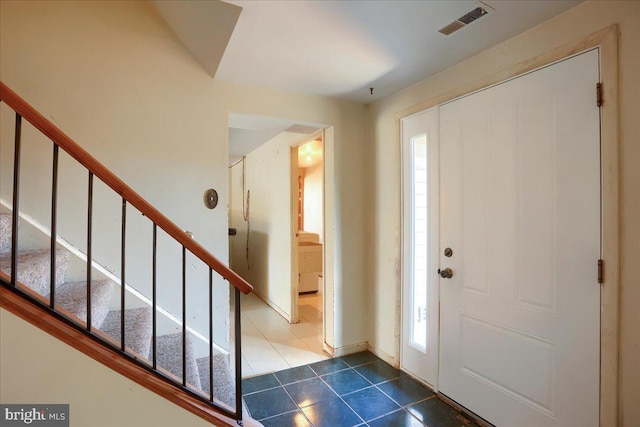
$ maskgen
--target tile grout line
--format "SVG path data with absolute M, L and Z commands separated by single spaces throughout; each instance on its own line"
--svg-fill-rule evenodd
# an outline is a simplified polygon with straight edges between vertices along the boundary
M 271 416 L 258 420 L 260 422 L 267 421 L 280 416 L 292 413 L 297 412 L 299 411 L 299 407 L 298 409 L 296 409 L 278 414 Z M 306 416 L 305 417 L 306 419 Z
M 263 374 L 264 375 L 273 375 L 279 385 L 248 393 L 242 397 L 266 391 L 282 388 L 287 396 L 291 399 L 297 409 L 285 412 L 261 419 L 265 420 L 295 412 L 301 412 L 308 422 L 313 425 L 302 408 L 298 404 L 289 392 L 286 387 L 315 379 L 317 379 L 333 393 L 334 397 L 338 397 L 356 416 L 361 422 L 356 426 L 367 426 L 369 422 L 375 421 L 399 411 L 407 412 L 414 419 L 421 422 L 416 416 L 407 409 L 410 405 L 415 405 L 434 398 L 435 395 L 403 405 L 402 405 L 385 392 L 378 386 L 397 380 L 403 375 L 400 370 L 398 376 L 384 380 L 378 383 L 374 383 L 367 378 L 360 372 L 355 369 L 357 368 L 375 363 L 379 360 L 374 360 L 358 364 L 352 365 L 340 358 L 326 360 L 339 360 L 346 364 L 344 368 L 322 374 L 311 366 L 315 364 L 322 363 L 322 361 L 283 370 L 284 371 L 297 368 L 307 367 L 314 376 L 291 382 L 285 385 L 275 372 Z M 367 389 L 374 388 L 396 405 L 399 407 L 390 412 L 378 416 L 366 422 L 351 405 L 349 405 L 346 401 L 323 377 L 351 370 L 370 385 L 344 394 L 346 396 L 360 392 Z M 322 400 L 304 407 L 306 408 L 314 406 L 323 402 Z
M 374 387 L 386 395 L 387 394 L 383 392 L 377 388 L 377 385 L 372 382 L 358 371 L 354 368 L 363 366 L 377 362 L 377 361 L 373 360 L 375 361 L 366 362 L 362 364 L 358 365 L 351 366 L 350 369 L 352 369 L 354 373 L 358 375 L 366 381 L 370 383 L 371 385 L 360 389 L 355 391 L 344 394 L 344 396 L 350 395 L 369 388 Z M 368 421 L 364 421 L 367 426 L 369 421 L 373 421 L 377 419 L 385 416 L 397 411 L 393 411 L 388 414 L 386 414 Z M 390 379 L 381 383 L 393 381 L 395 378 L 394 379 Z M 402 408 L 399 404 L 392 399 L 389 400 L 391 400 L 395 403 Z M 327 386 L 331 387 L 328 383 Z M 400 377 L 395 377 L 398 378 Z M 348 404 L 347 405 L 350 407 Z
M 379 385 L 388 383 L 400 378 L 401 377 L 396 377 L 396 378 L 385 381 L 378 384 L 373 384 L 377 389 L 400 407 L 400 410 L 407 412 L 411 416 L 417 420 L 421 422 L 414 414 L 407 409 L 410 405 L 416 405 L 425 401 L 435 398 L 436 396 L 435 392 L 432 390 L 433 395 L 426 398 L 411 402 L 405 405 L 401 404 L 395 400 L 388 394 L 383 390 L 379 388 Z M 378 419 L 397 411 L 394 411 L 390 413 L 377 418 Z
M 337 395 L 340 400 L 362 421 L 362 423 L 355 424 L 357 425 L 355 426 L 359 426 L 364 423 L 366 425 L 367 423 L 351 406 L 327 383 L 326 382 L 322 377 L 317 377 L 336 395 Z
M 282 355 L 275 347 L 273 344 L 264 334 L 258 327 L 254 325 L 256 329 L 256 331 L 260 336 L 259 340 L 264 341 L 269 344 L 270 348 L 274 351 L 285 365 L 291 367 L 287 361 Z M 251 364 L 251 363 L 245 355 L 247 362 L 254 372 L 256 371 Z M 263 372 L 261 373 L 257 373 L 256 375 L 268 374 L 268 372 Z M 268 360 L 266 359 L 255 360 L 255 363 L 258 363 L 262 360 Z M 254 322 L 250 320 L 253 323 Z
M 306 414 L 294 399 L 284 385 L 282 385 L 282 389 L 283 388 L 285 392 L 293 402 L 297 409 L 297 411 L 301 412 L 306 420 L 308 421 L 311 426 L 313 426 L 313 424 Z M 306 380 L 302 380 L 293 383 L 287 384 L 289 385 L 299 383 Z M 315 373 L 312 368 L 309 367 L 310 370 Z M 276 379 L 280 380 L 276 376 Z M 309 378 L 311 379 L 306 379 L 309 380 L 314 378 Z M 313 405 L 308 405 L 311 406 Z
M 268 388 L 249 393 L 244 396 L 247 396 L 265 391 L 273 390 L 278 388 L 282 388 L 288 396 L 298 408 L 291 411 L 288 411 L 265 418 L 261 419 L 261 421 L 267 420 L 273 418 L 290 413 L 300 411 L 308 422 L 313 425 L 304 412 L 302 407 L 299 406 L 285 387 L 288 386 L 311 380 L 318 378 L 348 407 L 353 411 L 355 415 L 368 425 L 368 423 L 383 418 L 396 412 L 402 411 L 406 412 L 413 418 L 422 423 L 416 416 L 407 409 L 409 406 L 418 404 L 435 398 L 435 394 L 426 398 L 422 399 L 403 405 L 396 401 L 379 387 L 379 385 L 389 383 L 401 377 L 397 377 L 375 384 L 372 383 L 356 370 L 350 367 L 321 375 L 310 366 L 306 365 L 317 377 L 308 378 L 285 384 L 274 374 L 272 373 L 280 385 Z M 371 384 L 360 389 L 344 394 L 346 396 L 360 392 L 367 389 L 374 388 L 379 391 L 399 407 L 395 410 L 388 412 L 366 421 L 343 399 L 343 397 L 326 382 L 323 377 L 345 371 L 350 369 Z M 321 401 L 304 407 L 310 407 L 322 402 Z
M 400 410 L 404 410 L 404 407 L 394 400 L 389 396 L 377 387 L 378 384 L 373 383 L 365 377 L 359 372 L 354 370 L 355 372 L 362 377 L 372 385 L 347 393 L 343 395 L 346 396 L 357 393 L 370 388 L 374 388 L 390 399 L 394 404 L 398 405 L 398 409 L 392 411 L 379 416 L 364 422 L 368 425 L 369 422 L 379 419 L 396 412 Z M 395 380 L 400 377 L 398 377 L 391 379 L 378 383 L 381 384 Z M 418 403 L 417 401 L 413 403 Z
M 361 377 L 370 383 L 372 385 L 344 394 L 346 396 L 357 393 L 369 388 L 374 388 L 380 392 L 399 407 L 392 411 L 379 416 L 365 422 L 368 426 L 368 423 L 387 416 L 399 411 L 407 412 L 411 417 L 422 423 L 416 416 L 407 409 L 410 406 L 432 399 L 437 396 L 434 394 L 426 398 L 411 402 L 406 405 L 402 405 L 381 389 L 378 387 L 382 384 L 386 384 L 401 378 L 402 371 L 398 370 L 400 374 L 396 377 L 392 378 L 376 383 L 372 382 L 358 371 L 354 368 L 377 362 L 376 361 L 364 363 L 364 364 L 351 367 L 352 370 Z
M 286 384 L 287 386 L 300 383 L 305 381 L 309 381 L 317 378 L 337 397 L 356 415 L 356 417 L 362 421 L 361 423 L 357 424 L 359 426 L 367 423 L 330 385 L 309 365 L 303 365 L 306 366 L 315 374 L 315 377 L 305 379 Z M 274 373 L 275 378 L 288 396 L 291 399 L 298 409 L 305 417 L 310 424 L 313 425 L 306 415 L 303 410 L 293 398 L 282 382 Z M 362 376 L 359 372 L 355 371 L 354 367 L 349 366 L 346 362 L 343 361 L 348 367 L 344 369 L 324 374 L 327 375 L 344 371 L 351 369 L 359 375 Z M 304 407 L 306 408 L 323 402 L 321 401 Z M 374 362 L 369 362 L 357 366 L 361 366 Z M 372 384 L 364 388 L 369 388 L 373 386 Z M 266 390 L 271 390 L 278 387 L 274 387 Z M 284 413 L 273 416 L 283 415 Z M 289 411 L 288 413 L 294 411 Z
M 267 336 L 271 333 L 263 327 L 258 326 L 257 321 L 257 317 L 262 313 L 271 313 L 271 308 L 262 301 L 249 299 L 245 302 L 245 306 L 251 308 L 250 312 L 245 312 L 245 319 L 251 324 L 253 333 L 257 335 L 256 339 L 270 344 L 270 348 L 274 350 L 274 357 L 271 359 L 256 359 L 252 363 L 243 351 L 243 355 L 252 371 L 253 376 L 261 375 L 270 373 L 268 369 L 259 369 L 255 367 L 260 363 L 266 367 L 277 365 L 280 367 L 289 368 L 308 365 L 315 362 L 313 358 L 305 357 L 309 360 L 305 361 L 304 357 L 298 353 L 307 353 L 312 354 L 317 357 L 326 358 L 321 348 L 315 348 L 307 342 L 309 339 L 317 338 L 318 333 L 308 336 L 302 336 L 309 334 L 294 331 L 290 326 L 288 330 L 292 340 L 298 340 L 302 342 L 304 347 L 289 355 L 286 355 L 276 347 L 277 342 L 272 340 Z M 317 310 L 319 304 L 316 295 L 307 302 L 307 305 Z M 311 327 L 322 322 L 318 320 L 310 320 L 305 316 L 300 316 L 307 321 L 302 323 Z M 281 321 L 286 323 L 284 319 L 277 318 Z M 293 360 L 298 355 L 298 361 Z
M 415 405 L 434 398 L 437 397 L 434 395 L 424 399 L 413 402 L 403 406 L 394 400 L 383 391 L 379 389 L 382 393 L 386 395 L 392 401 L 398 405 L 399 409 L 393 411 L 375 418 L 369 421 L 371 422 L 375 421 L 379 419 L 400 411 L 406 412 L 410 416 L 419 422 L 426 426 L 426 424 L 415 416 L 414 414 L 407 409 L 411 405 Z M 377 388 L 377 384 L 373 386 Z

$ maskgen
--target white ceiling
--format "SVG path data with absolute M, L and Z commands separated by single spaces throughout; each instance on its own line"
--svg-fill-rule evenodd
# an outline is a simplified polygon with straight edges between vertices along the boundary
M 215 77 L 226 81 L 279 88 L 292 91 L 344 98 L 363 103 L 367 103 L 395 92 L 447 68 L 538 24 L 580 3 L 580 1 L 550 0 L 488 0 L 483 2 L 496 10 L 449 36 L 441 35 L 438 30 L 476 7 L 477 2 L 472 0 L 442 1 L 401 1 L 371 0 L 349 1 L 227 0 L 232 4 L 243 8 Z M 374 87 L 374 95 L 370 94 L 369 87 Z
M 212 76 L 223 81 L 270 87 L 297 92 L 343 98 L 365 104 L 403 89 L 543 22 L 579 3 L 583 0 L 486 0 L 490 13 L 449 36 L 443 35 L 437 31 L 478 6 L 477 0 L 236 0 L 152 0 L 154 5 L 185 46 Z M 252 116 L 230 115 L 230 160 L 237 159 L 292 125 L 311 125 L 310 134 L 317 125 L 297 123 L 281 119 Z
M 288 132 L 294 134 L 298 134 L 301 141 L 305 135 L 309 135 L 327 126 L 326 124 L 315 123 L 296 121 L 288 119 L 275 117 L 254 115 L 230 113 L 228 118 L 229 138 L 229 164 L 233 164 L 244 156 L 271 139 L 284 132 Z

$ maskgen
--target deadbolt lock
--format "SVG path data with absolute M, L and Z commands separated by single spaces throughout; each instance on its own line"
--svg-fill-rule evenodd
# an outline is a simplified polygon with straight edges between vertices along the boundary
M 444 255 L 447 257 L 451 257 L 453 254 L 453 252 L 451 248 L 447 247 L 444 251 Z
M 438 269 L 438 274 L 443 278 L 448 279 L 452 277 L 453 276 L 453 272 L 450 268 L 446 268 L 442 270 Z

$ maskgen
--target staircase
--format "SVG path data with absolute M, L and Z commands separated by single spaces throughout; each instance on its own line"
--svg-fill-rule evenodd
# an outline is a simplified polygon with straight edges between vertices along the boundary
M 12 91 L 0 81 L 0 100 L 10 106 L 16 113 L 13 201 L 13 211 L 0 212 L 0 306 L 10 311 L 132 379 L 216 425 L 261 425 L 243 414 L 240 363 L 240 292 L 250 293 L 252 287 L 194 241 Z M 91 236 L 91 196 L 94 175 L 122 197 L 122 232 L 124 237 L 128 203 L 153 222 L 154 253 L 153 302 L 148 306 L 126 309 L 110 309 L 116 290 L 121 293 L 120 308 L 125 308 L 125 288 L 107 279 L 92 279 Z M 48 248 L 20 251 L 18 247 L 21 121 L 23 117 L 54 142 L 51 222 L 51 243 Z M 87 281 L 67 281 L 66 277 L 72 254 L 57 243 L 56 226 L 57 160 L 60 147 L 89 171 L 89 225 L 87 233 Z M 182 245 L 182 332 L 161 335 L 157 333 L 158 306 L 156 301 L 155 243 L 157 227 Z M 209 268 L 209 356 L 196 358 L 193 342 L 197 339 L 186 330 L 186 300 L 185 259 L 187 252 L 199 258 Z M 228 355 L 213 351 L 213 326 L 212 285 L 215 272 L 229 282 L 235 294 L 234 369 L 229 366 Z M 122 276 L 124 280 L 124 260 L 125 242 L 122 238 Z
M 66 282 L 65 277 L 71 254 L 62 247 L 57 247 L 55 267 L 56 289 L 55 305 L 57 309 L 66 313 L 68 317 L 81 323 L 87 323 L 87 281 Z M 110 338 L 117 347 L 121 345 L 121 328 L 120 323 L 122 315 L 120 310 L 109 310 L 115 284 L 110 280 L 92 280 L 91 285 L 91 316 L 93 320 L 93 328 Z M 50 249 L 37 249 L 18 252 L 18 281 L 25 286 L 48 300 L 50 299 Z M 151 359 L 150 351 L 152 344 L 152 309 L 149 307 L 125 309 L 125 348 L 147 360 Z M 182 333 L 175 333 L 157 337 L 157 366 L 182 380 Z M 187 335 L 185 356 L 186 366 L 186 383 L 204 395 L 209 395 L 209 357 L 196 358 L 193 346 L 194 337 Z M 214 398 L 232 407 L 236 405 L 231 371 L 224 354 L 215 354 L 214 359 Z M 11 225 L 12 215 L 8 213 L 0 213 L 0 270 L 11 276 Z

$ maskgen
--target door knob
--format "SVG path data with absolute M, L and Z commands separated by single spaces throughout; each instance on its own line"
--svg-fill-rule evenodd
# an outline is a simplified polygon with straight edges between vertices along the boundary
M 448 279 L 452 277 L 453 276 L 453 272 L 450 268 L 446 268 L 442 270 L 438 269 L 438 274 L 443 278 Z

